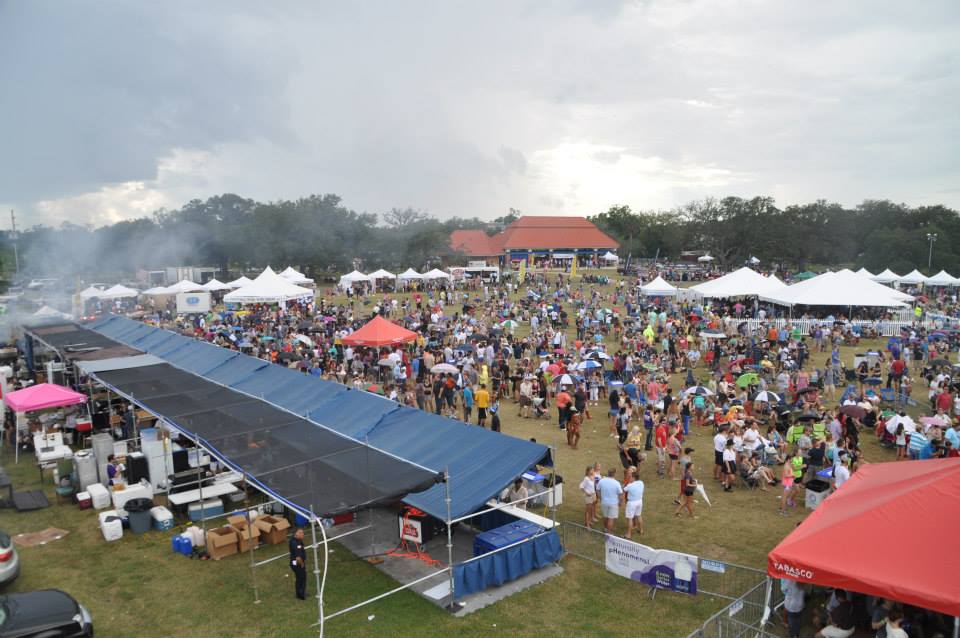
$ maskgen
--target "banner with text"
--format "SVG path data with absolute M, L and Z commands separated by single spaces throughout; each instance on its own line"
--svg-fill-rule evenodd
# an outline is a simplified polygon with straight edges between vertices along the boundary
M 608 534 L 605 538 L 606 569 L 623 577 L 654 587 L 692 595 L 697 593 L 697 582 L 698 560 L 696 556 L 665 550 L 659 550 Z

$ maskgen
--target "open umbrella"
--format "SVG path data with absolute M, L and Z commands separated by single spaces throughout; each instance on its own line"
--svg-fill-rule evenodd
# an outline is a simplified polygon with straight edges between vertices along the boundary
M 797 391 L 797 396 L 805 394 L 814 393 L 818 391 L 817 387 L 809 386 Z
M 849 404 L 841 407 L 840 412 L 847 415 L 857 419 L 861 419 L 865 416 L 867 411 L 862 407 L 858 405 L 854 404 Z
M 382 359 L 377 362 L 379 367 L 392 367 L 394 366 L 394 362 L 392 360 L 388 359 Z
M 456 373 L 459 371 L 455 366 L 447 363 L 441 363 L 433 366 L 430 371 L 435 374 Z
M 511 329 L 511 330 L 515 328 L 519 325 L 518 322 L 512 319 L 508 319 L 500 323 L 500 326 L 506 329 Z
M 587 354 L 587 358 L 605 360 L 609 360 L 612 358 L 608 354 L 602 351 L 592 351 Z
M 902 424 L 906 433 L 911 433 L 916 431 L 916 425 L 912 418 L 906 415 L 895 414 L 886 421 L 885 426 L 888 433 L 895 434 L 898 425 Z
M 687 388 L 684 392 L 685 395 L 689 395 L 710 396 L 714 394 L 709 388 L 702 386 L 692 386 L 694 387 Z
M 737 386 L 743 388 L 755 384 L 759 383 L 760 378 L 758 374 L 754 372 L 750 372 L 744 374 L 737 378 L 736 383 Z
M 659 367 L 658 366 L 651 363 L 644 363 L 642 366 L 645 370 L 650 371 L 655 371 L 659 369 Z
M 314 342 L 308 337 L 302 334 L 297 334 L 299 335 L 295 335 L 294 340 L 302 343 L 310 347 L 314 347 Z
M 820 420 L 820 417 L 818 415 L 811 413 L 803 413 L 797 417 L 797 420 L 804 422 L 811 422 Z
M 934 367 L 943 366 L 950 366 L 951 362 L 946 359 L 940 358 L 930 360 L 929 364 Z
M 557 385 L 573 385 L 574 381 L 572 377 L 568 374 L 562 374 L 557 381 Z
M 780 396 L 775 393 L 768 391 L 761 391 L 752 399 L 756 402 L 777 403 L 781 402 Z
M 596 361 L 592 360 L 586 360 L 577 364 L 575 368 L 577 370 L 586 370 L 603 367 L 602 365 Z
M 705 331 L 700 333 L 700 337 L 710 339 L 725 339 L 728 337 L 724 333 L 716 332 L 711 332 Z
M 933 416 L 921 417 L 920 422 L 924 425 L 928 427 L 934 426 L 943 427 L 947 425 L 948 423 L 946 419 L 940 415 L 935 415 Z
M 881 384 L 883 380 L 879 377 L 867 377 L 864 382 L 868 385 L 876 386 Z

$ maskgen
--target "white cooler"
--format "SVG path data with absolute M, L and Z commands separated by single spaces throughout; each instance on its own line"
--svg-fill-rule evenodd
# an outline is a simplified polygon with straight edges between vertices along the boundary
M 154 529 L 161 530 L 170 530 L 173 526 L 173 515 L 165 506 L 155 506 L 150 509 L 151 516 Z
M 88 486 L 86 491 L 88 492 L 91 498 L 93 507 L 99 510 L 109 508 L 111 505 L 111 501 L 110 492 L 101 483 L 93 483 Z
M 113 490 L 112 497 L 113 506 L 118 510 L 122 510 L 127 502 L 133 499 L 140 498 L 152 499 L 154 492 L 150 483 L 143 479 L 139 483 L 128 485 L 123 490 Z
M 112 541 L 122 538 L 123 534 L 122 522 L 116 510 L 110 510 L 99 513 L 99 526 L 105 540 Z

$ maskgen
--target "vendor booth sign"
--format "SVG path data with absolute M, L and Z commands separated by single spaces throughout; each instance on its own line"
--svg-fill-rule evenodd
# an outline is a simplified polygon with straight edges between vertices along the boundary
M 608 534 L 605 538 L 606 569 L 616 574 L 647 585 L 654 588 L 664 589 L 692 595 L 697 593 L 697 582 L 698 560 L 696 556 L 665 550 L 659 550 Z
M 208 313 L 211 309 L 211 293 L 207 292 L 183 292 L 177 294 L 176 300 L 177 304 L 177 314 Z

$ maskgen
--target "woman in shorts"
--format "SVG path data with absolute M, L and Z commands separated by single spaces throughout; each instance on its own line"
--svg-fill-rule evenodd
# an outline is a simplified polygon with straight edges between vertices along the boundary
M 693 509 L 693 497 L 697 486 L 697 482 L 693 475 L 694 463 L 692 460 L 687 466 L 682 479 L 683 491 L 681 501 L 675 512 L 675 516 L 680 516 L 681 511 L 686 510 L 690 518 L 696 518 Z
M 729 492 L 733 491 L 733 482 L 737 471 L 736 454 L 734 447 L 734 440 L 728 439 L 725 449 L 722 454 L 723 468 L 723 490 Z

